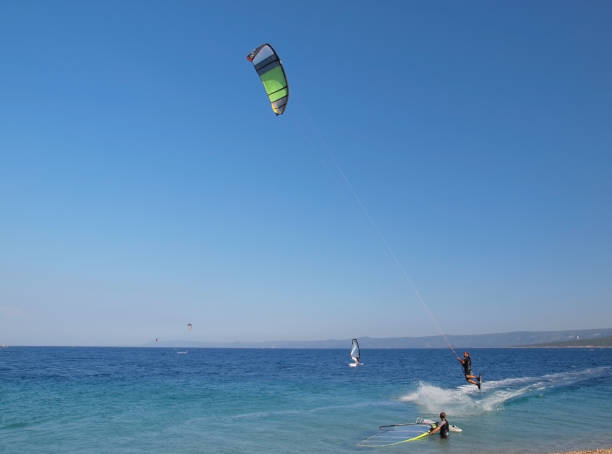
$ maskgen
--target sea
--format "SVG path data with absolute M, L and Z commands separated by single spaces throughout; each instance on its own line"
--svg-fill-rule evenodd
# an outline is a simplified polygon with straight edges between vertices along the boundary
M 349 367 L 348 349 L 261 349 L 9 347 L 0 350 L 0 453 L 9 453 L 361 453 L 374 452 L 397 453 L 542 453 L 612 446 L 612 349 L 471 349 L 473 370 L 483 376 L 482 390 L 465 383 L 460 365 L 448 349 L 362 349 L 362 367 Z M 435 419 L 441 411 L 446 411 L 449 422 L 464 429 L 445 440 L 437 436 L 395 446 L 375 449 L 358 446 L 360 441 L 378 432 L 378 426 L 413 422 L 419 417 Z

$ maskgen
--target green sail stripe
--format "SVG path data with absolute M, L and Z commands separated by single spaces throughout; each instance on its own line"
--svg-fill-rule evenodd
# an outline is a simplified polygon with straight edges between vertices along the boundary
M 270 102 L 273 102 L 278 100 L 288 95 L 288 90 L 285 88 L 273 94 L 269 95 L 269 98 Z

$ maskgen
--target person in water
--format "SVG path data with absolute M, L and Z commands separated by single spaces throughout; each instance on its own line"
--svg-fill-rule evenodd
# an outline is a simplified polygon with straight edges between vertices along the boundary
M 431 436 L 432 435 L 439 432 L 440 433 L 440 437 L 445 439 L 449 437 L 450 425 L 446 418 L 445 412 L 441 412 L 439 416 L 440 416 L 440 421 L 436 423 L 432 427 L 429 432 Z
M 462 364 L 466 381 L 477 386 L 479 390 L 481 386 L 481 378 L 479 375 L 478 377 L 472 374 L 471 365 L 471 359 L 468 352 L 463 353 L 464 358 L 463 360 L 457 357 L 458 361 Z

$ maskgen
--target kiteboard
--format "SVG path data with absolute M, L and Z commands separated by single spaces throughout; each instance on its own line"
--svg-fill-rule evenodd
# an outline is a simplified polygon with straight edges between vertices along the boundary
M 348 366 L 351 367 L 355 367 L 364 365 L 364 363 L 358 362 L 360 363 L 356 363 L 352 362 L 354 363 L 349 363 Z

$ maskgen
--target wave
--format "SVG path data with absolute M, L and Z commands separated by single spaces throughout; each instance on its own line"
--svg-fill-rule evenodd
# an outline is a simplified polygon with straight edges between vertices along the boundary
M 571 371 L 539 376 L 531 376 L 505 379 L 494 381 L 484 382 L 480 392 L 474 385 L 462 385 L 456 388 L 448 389 L 423 382 L 419 382 L 416 390 L 399 398 L 400 401 L 416 403 L 419 407 L 431 413 L 437 413 L 441 408 L 450 413 L 460 413 L 464 415 L 472 415 L 501 410 L 505 403 L 523 396 L 572 385 L 587 380 L 607 375 L 612 368 L 607 366 L 575 371 Z

